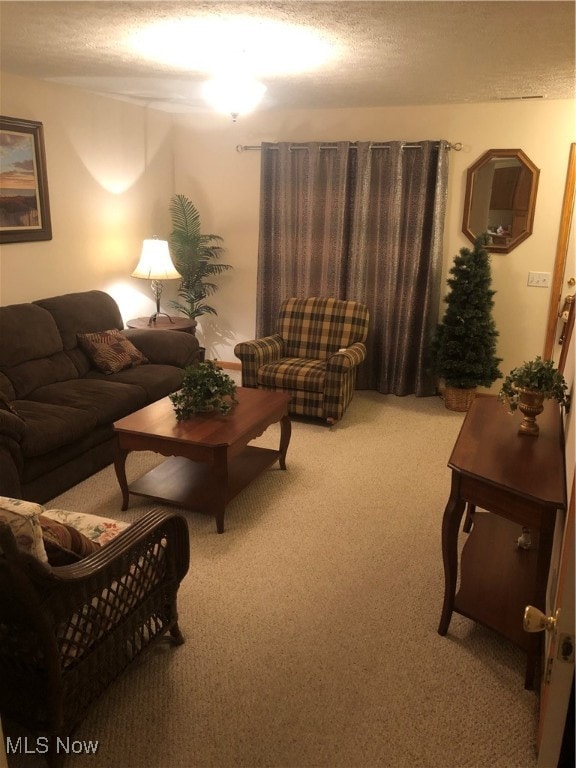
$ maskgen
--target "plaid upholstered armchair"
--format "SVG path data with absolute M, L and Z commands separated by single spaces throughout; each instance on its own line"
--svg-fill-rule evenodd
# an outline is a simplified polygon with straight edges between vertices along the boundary
M 369 317 L 367 308 L 358 302 L 328 298 L 289 298 L 281 305 L 276 333 L 270 336 L 237 344 L 234 350 L 242 365 L 242 385 L 246 387 L 282 390 L 291 393 L 290 414 L 320 418 L 332 424 L 341 419 L 353 396 L 358 365 L 365 359 Z

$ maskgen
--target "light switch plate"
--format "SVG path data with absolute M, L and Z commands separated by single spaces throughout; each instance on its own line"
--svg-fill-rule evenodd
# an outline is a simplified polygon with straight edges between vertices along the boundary
M 536 272 L 530 271 L 528 275 L 528 286 L 535 287 L 550 287 L 551 273 L 547 272 Z

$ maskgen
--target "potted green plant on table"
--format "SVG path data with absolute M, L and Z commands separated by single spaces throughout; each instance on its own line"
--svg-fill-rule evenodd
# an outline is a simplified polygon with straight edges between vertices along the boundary
M 477 238 L 473 249 L 461 248 L 449 273 L 453 276 L 446 281 L 451 289 L 444 300 L 447 306 L 444 316 L 437 329 L 432 345 L 432 352 L 434 373 L 445 382 L 444 399 L 445 405 L 449 410 L 467 411 L 479 386 L 488 387 L 502 375 L 498 367 L 501 359 L 496 356 L 496 340 L 499 335 L 492 317 L 493 297 L 495 291 L 491 289 L 491 276 L 489 256 L 484 246 L 488 241 L 488 236 L 486 232 Z
M 524 417 L 518 431 L 522 435 L 539 435 L 539 428 L 535 418 L 543 411 L 544 399 L 554 399 L 563 407 L 568 408 L 570 403 L 567 384 L 562 373 L 555 367 L 553 360 L 544 360 L 538 355 L 534 360 L 526 361 L 512 370 L 505 378 L 498 396 L 501 401 L 507 404 L 511 413 L 519 409 Z
M 169 208 L 172 222 L 172 229 L 169 239 L 171 254 L 176 268 L 182 277 L 178 292 L 181 300 L 171 302 L 172 307 L 193 320 L 205 314 L 218 314 L 212 305 L 206 304 L 206 298 L 217 290 L 217 285 L 210 279 L 233 267 L 218 261 L 224 251 L 221 246 L 222 238 L 218 235 L 202 233 L 199 212 L 190 200 L 182 194 L 176 194 L 171 199 Z
M 169 396 L 173 405 L 177 421 L 185 420 L 199 413 L 217 412 L 222 414 L 229 413 L 235 402 L 236 385 L 233 379 L 229 376 L 212 361 L 208 361 L 189 366 L 184 371 L 183 380 L 181 389 Z

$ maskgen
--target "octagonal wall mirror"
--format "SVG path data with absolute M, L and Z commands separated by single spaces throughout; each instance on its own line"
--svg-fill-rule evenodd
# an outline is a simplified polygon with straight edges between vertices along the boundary
M 491 149 L 486 152 L 468 169 L 467 174 L 462 231 L 473 243 L 477 236 L 483 232 L 488 232 L 490 241 L 486 248 L 490 252 L 508 253 L 532 234 L 539 170 L 521 149 Z

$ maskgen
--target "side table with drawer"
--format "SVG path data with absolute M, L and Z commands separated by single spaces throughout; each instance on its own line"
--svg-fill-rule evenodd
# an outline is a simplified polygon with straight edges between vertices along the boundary
M 529 603 L 544 612 L 546 590 L 557 510 L 566 510 L 566 487 L 563 448 L 564 443 L 561 411 L 554 401 L 546 401 L 544 412 L 538 418 L 540 433 L 538 437 L 518 435 L 518 425 L 494 396 L 476 398 L 466 416 L 448 464 L 452 472 L 451 492 L 444 514 L 442 528 L 442 545 L 445 579 L 444 603 L 438 633 L 445 636 L 454 611 L 495 630 L 527 652 L 525 688 L 532 689 L 541 647 L 541 636 L 526 633 L 523 628 L 524 609 Z M 467 514 L 464 532 L 470 532 L 458 558 L 458 538 L 461 520 L 467 507 Z M 519 548 L 516 543 L 524 528 L 529 529 L 532 543 L 529 549 Z M 456 590 L 460 559 L 460 585 Z

